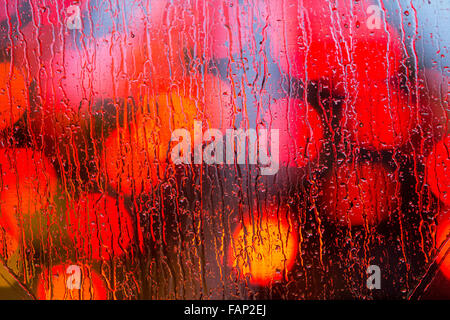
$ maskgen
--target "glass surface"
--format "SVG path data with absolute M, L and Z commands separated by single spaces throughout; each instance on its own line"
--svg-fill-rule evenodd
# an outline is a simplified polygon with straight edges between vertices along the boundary
M 446 1 L 304 0 L 3 0 L 0 9 L 0 299 L 440 299 L 450 299 L 450 204 L 449 51 L 450 4 Z

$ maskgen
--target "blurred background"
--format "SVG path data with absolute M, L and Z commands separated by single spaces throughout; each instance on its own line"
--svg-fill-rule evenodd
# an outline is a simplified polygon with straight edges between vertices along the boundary
M 450 5 L 447 1 L 305 0 L 4 0 L 0 7 L 0 299 L 450 299 L 450 210 L 449 49 Z M 262 175 L 262 164 L 249 161 L 256 148 L 249 140 L 235 140 L 234 155 L 244 150 L 246 163 L 219 161 L 216 156 L 230 146 L 215 144 L 229 130 L 279 130 L 279 148 L 269 150 L 279 169 L 275 175 Z M 201 153 L 213 155 L 214 162 L 173 163 L 170 155 L 178 142 L 170 138 L 176 129 L 186 129 Z M 367 269 L 378 265 L 381 277 L 378 289 L 367 288 Z M 200 136 L 193 131 L 196 121 L 201 122 Z M 203 134 L 213 128 L 217 134 L 209 139 Z

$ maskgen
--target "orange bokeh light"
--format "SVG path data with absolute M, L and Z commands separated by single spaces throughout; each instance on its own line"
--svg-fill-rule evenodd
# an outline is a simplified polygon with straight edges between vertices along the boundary
M 10 126 L 20 119 L 20 118 L 27 109 L 28 89 L 23 75 L 21 74 L 19 69 L 11 66 L 10 62 L 0 63 L 0 130 L 4 129 Z
M 192 144 L 199 143 L 193 135 L 194 121 L 202 121 L 203 129 L 216 128 L 220 130 L 231 127 L 232 114 L 230 101 L 231 97 L 229 86 L 216 77 L 208 76 L 205 80 L 193 79 L 186 79 L 182 87 L 164 91 L 153 97 L 145 97 L 141 108 L 136 111 L 134 118 L 126 127 L 114 130 L 105 142 L 105 165 L 109 181 L 113 188 L 120 191 L 129 196 L 133 191 L 138 194 L 142 192 L 149 192 L 158 181 L 158 177 L 162 178 L 170 153 L 172 132 L 177 129 L 187 129 L 191 134 Z
M 298 242 L 297 244 L 297 237 L 293 228 L 284 217 L 270 217 L 266 216 L 259 221 L 247 221 L 236 229 L 233 235 L 233 241 L 230 250 L 230 261 L 232 266 L 236 268 L 242 278 L 248 277 L 251 284 L 264 286 L 269 284 L 274 281 L 280 281 L 293 266 L 296 258 Z

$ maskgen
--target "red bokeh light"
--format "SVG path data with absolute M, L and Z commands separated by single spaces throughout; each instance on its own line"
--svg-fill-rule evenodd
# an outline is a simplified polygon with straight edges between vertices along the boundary
M 447 136 L 445 139 L 436 144 L 427 159 L 426 166 L 427 178 L 427 182 L 430 188 L 434 195 L 447 205 L 450 205 L 450 136 Z
M 386 219 L 395 208 L 396 202 L 396 193 L 397 183 L 393 173 L 389 172 L 382 164 L 365 162 L 358 164 L 347 163 L 335 169 L 330 173 L 328 178 L 323 187 L 323 198 L 322 207 L 325 213 L 335 222 L 339 225 L 359 226 L 364 224 L 375 225 Z
M 0 192 L 1 220 L 2 227 L 13 238 L 17 241 L 20 241 L 20 231 L 24 224 L 32 223 L 33 218 L 42 214 L 41 210 L 47 210 L 52 203 L 57 190 L 57 175 L 52 165 L 42 153 L 31 149 L 19 148 L 14 149 L 0 149 L 0 160 L 2 184 Z
M 102 259 L 106 260 L 123 255 L 129 248 L 134 238 L 133 223 L 131 218 L 122 200 L 118 200 L 108 195 L 96 194 L 90 194 L 79 199 L 74 202 L 67 212 L 68 232 L 76 247 L 82 256 L 98 260 Z
M 280 164 L 283 166 L 291 166 L 304 167 L 310 161 L 316 159 L 321 150 L 324 137 L 324 131 L 321 118 L 317 111 L 311 106 L 298 99 L 280 99 L 270 106 L 265 118 L 269 130 L 279 129 L 279 139 L 280 143 L 279 150 Z
M 436 236 L 436 244 L 438 249 L 440 249 L 437 260 L 437 263 L 440 263 L 440 271 L 450 280 L 450 210 L 448 210 L 447 214 L 442 217 L 438 223 L 437 231 Z
M 345 84 L 352 92 L 354 85 L 360 82 L 364 83 L 368 79 L 372 81 L 386 81 L 392 76 L 397 76 L 400 69 L 402 57 L 402 42 L 396 30 L 382 20 L 380 28 L 369 29 L 366 24 L 367 18 L 366 11 L 371 2 L 340 2 L 338 6 L 322 1 L 303 1 L 301 7 L 296 0 L 270 3 L 270 23 L 271 51 L 283 71 L 294 77 L 311 80 L 321 80 L 329 85 L 333 91 L 341 95 L 346 93 Z

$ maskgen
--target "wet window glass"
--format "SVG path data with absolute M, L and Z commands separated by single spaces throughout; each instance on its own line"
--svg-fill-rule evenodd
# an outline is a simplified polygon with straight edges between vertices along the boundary
M 4 0 L 0 5 L 0 299 L 450 299 L 450 205 L 449 50 L 450 5 L 447 1 L 307 0 Z

